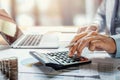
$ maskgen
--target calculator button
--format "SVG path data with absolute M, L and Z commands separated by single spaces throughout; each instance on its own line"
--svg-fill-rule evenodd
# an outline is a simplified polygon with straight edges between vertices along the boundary
M 70 63 L 70 60 L 66 60 L 67 63 Z
M 48 55 L 53 56 L 55 55 L 52 53 L 47 53 Z
M 60 52 L 50 53 L 46 53 L 58 62 L 64 65 L 66 65 L 78 63 L 81 61 L 89 60 L 87 58 L 81 57 L 77 57 L 76 55 L 71 58 L 68 56 L 68 51 L 64 51 L 66 52 Z

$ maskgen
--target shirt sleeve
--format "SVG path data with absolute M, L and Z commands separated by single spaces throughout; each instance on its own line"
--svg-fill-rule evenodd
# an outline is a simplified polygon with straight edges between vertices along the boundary
M 114 40 L 116 44 L 116 51 L 115 55 L 111 55 L 116 58 L 120 58 L 120 34 L 111 36 Z
M 99 25 L 99 30 L 100 32 L 105 30 L 106 24 L 106 16 L 105 18 L 106 14 L 105 16 L 106 11 L 105 13 L 106 9 L 106 0 L 103 0 L 103 1 L 98 9 L 94 20 L 93 23 L 95 23 Z

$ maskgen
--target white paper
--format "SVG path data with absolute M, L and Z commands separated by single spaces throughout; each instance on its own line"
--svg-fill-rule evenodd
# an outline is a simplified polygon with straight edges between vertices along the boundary
M 0 31 L 12 37 L 14 37 L 16 33 L 16 24 L 15 24 L 11 22 L 0 19 Z
M 0 59 L 5 58 L 12 57 L 14 56 L 18 58 L 19 68 L 19 73 L 27 73 L 28 76 L 31 76 L 28 74 L 36 74 L 41 75 L 41 74 L 46 76 L 46 74 L 49 75 L 61 76 L 72 77 L 71 79 L 80 80 L 119 80 L 120 78 L 120 70 L 117 68 L 120 67 L 120 59 L 116 59 L 108 57 L 108 56 L 107 54 L 105 58 L 105 55 L 96 58 L 94 56 L 95 54 L 97 55 L 100 53 L 94 53 L 92 54 L 88 53 L 89 57 L 91 54 L 91 59 L 93 54 L 93 58 L 92 60 L 93 60 L 91 64 L 84 65 L 77 67 L 73 67 L 66 69 L 57 71 L 49 67 L 43 66 L 39 63 L 38 64 L 38 60 L 37 60 L 30 55 L 29 56 L 29 51 L 35 50 L 33 49 L 21 49 L 23 50 L 19 49 L 6 49 L 8 50 L 4 50 L 0 52 Z M 36 49 L 35 51 L 45 52 L 49 52 L 49 50 L 44 50 Z M 55 51 L 57 50 L 53 50 L 51 51 Z M 52 80 L 54 78 L 50 79 Z M 45 79 L 47 80 L 46 77 Z M 38 79 L 33 79 L 36 80 Z M 102 54 L 104 54 L 103 52 Z M 32 80 L 31 78 L 30 80 Z
M 63 76 L 55 75 L 51 75 L 37 74 L 31 74 L 19 73 L 19 80 L 26 80 L 27 77 L 27 80 L 69 80 L 67 79 L 71 80 L 74 80 L 74 77 Z

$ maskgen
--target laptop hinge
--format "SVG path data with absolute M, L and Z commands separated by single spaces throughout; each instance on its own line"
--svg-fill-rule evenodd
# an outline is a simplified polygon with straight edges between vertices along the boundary
M 11 43 L 11 47 L 16 46 L 17 46 L 18 43 L 19 45 L 19 41 L 20 43 L 23 37 L 24 39 L 25 35 L 24 34 L 18 38 L 12 45 Z

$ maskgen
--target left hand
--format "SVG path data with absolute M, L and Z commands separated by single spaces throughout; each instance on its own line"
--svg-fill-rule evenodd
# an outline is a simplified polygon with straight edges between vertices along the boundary
M 76 42 L 74 46 L 70 47 L 69 56 L 72 57 L 75 53 L 76 52 L 77 52 L 77 56 L 80 56 L 82 52 L 82 50 L 86 47 L 90 48 L 88 49 L 92 51 L 99 50 L 104 50 L 108 52 L 109 53 L 114 53 L 116 50 L 116 45 L 113 39 L 107 36 L 96 33 L 96 35 L 93 31 L 93 33 L 89 33 L 91 34 L 86 36 L 82 38 L 81 38 L 78 40 Z M 77 39 L 72 39 L 75 40 Z

